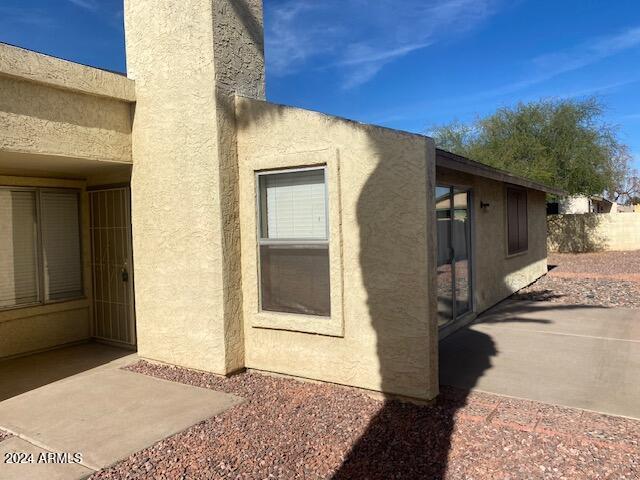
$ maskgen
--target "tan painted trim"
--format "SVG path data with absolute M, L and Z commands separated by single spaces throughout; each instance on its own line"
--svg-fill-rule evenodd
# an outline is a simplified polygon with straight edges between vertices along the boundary
M 64 179 L 60 179 L 36 177 L 14 176 L 0 175 L 0 185 L 4 186 L 27 187 L 63 188 L 85 189 L 86 184 L 85 180 Z
M 114 158 L 97 155 L 83 155 L 74 157 L 63 153 L 49 152 L 41 152 L 39 151 L 35 154 L 43 154 L 54 159 L 60 158 L 61 159 L 67 159 L 72 158 L 80 160 L 89 160 L 111 164 L 132 166 L 133 164 L 131 160 L 114 160 Z M 3 148 L 2 153 L 6 155 L 12 154 L 19 155 L 33 155 L 34 151 L 28 149 L 10 148 Z M 77 156 L 77 151 L 72 154 Z
M 0 43 L 0 75 L 10 77 L 57 88 L 91 95 L 115 99 L 131 103 L 135 102 L 135 82 L 125 76 L 53 57 L 3 43 Z

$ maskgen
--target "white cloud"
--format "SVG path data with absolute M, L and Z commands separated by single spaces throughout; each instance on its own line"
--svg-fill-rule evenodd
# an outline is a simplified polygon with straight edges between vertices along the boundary
M 97 14 L 99 13 L 103 15 L 103 21 L 113 28 L 120 30 L 123 30 L 123 25 L 124 21 L 123 16 L 123 6 L 122 1 L 118 2 L 112 2 L 108 3 L 103 0 L 66 0 L 71 4 L 92 14 Z
M 542 77 L 549 77 L 558 75 L 562 73 L 582 68 L 600 61 L 606 58 L 628 49 L 640 45 L 640 27 L 634 27 L 620 33 L 608 36 L 595 38 L 574 48 L 563 51 L 546 54 L 533 59 L 532 63 L 539 70 Z
M 339 70 L 343 78 L 343 88 L 352 88 L 370 80 L 389 63 L 443 39 L 464 33 L 477 26 L 495 12 L 499 0 L 403 0 L 399 6 L 398 0 L 283 0 L 266 9 L 266 43 L 268 67 L 274 75 L 285 75 L 296 72 L 313 60 L 316 68 L 330 68 Z
M 597 37 L 572 48 L 541 55 L 529 61 L 527 67 L 528 72 L 524 79 L 483 92 L 481 97 L 494 97 L 519 91 L 545 82 L 561 75 L 567 73 L 587 67 L 626 50 L 640 46 L 640 27 L 634 27 L 613 35 Z
M 86 10 L 95 11 L 97 11 L 99 7 L 99 2 L 96 0 L 67 0 L 71 3 L 77 6 Z

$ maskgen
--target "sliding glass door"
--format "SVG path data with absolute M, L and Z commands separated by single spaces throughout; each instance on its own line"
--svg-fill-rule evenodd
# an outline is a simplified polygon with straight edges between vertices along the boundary
M 437 278 L 439 326 L 443 326 L 457 319 L 471 311 L 472 307 L 471 254 L 471 194 L 469 190 L 450 186 L 438 185 L 436 189 L 437 247 Z

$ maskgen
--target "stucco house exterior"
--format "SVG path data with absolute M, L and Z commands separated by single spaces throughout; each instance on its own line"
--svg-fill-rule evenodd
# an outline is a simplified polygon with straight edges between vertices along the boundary
M 141 357 L 225 375 L 247 368 L 348 385 L 419 399 L 431 399 L 438 394 L 438 339 L 547 272 L 545 193 L 563 193 L 435 148 L 433 139 L 266 102 L 261 0 L 203 0 L 169 1 L 125 0 L 125 16 L 128 77 L 68 62 L 8 45 L 0 45 L 0 359 L 94 339 L 139 350 Z
M 598 213 L 616 213 L 620 211 L 620 206 L 601 196 L 574 195 L 565 197 L 558 201 L 558 214 L 575 214 Z

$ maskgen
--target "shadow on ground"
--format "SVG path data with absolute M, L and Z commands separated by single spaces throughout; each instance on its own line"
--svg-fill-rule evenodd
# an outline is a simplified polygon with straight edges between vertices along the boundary
M 93 342 L 63 349 L 59 349 L 18 358 L 0 361 L 0 401 L 5 400 L 60 380 L 95 368 L 131 354 L 133 351 L 94 343 Z
M 416 324 L 412 302 L 420 301 L 406 293 L 412 284 L 406 279 L 412 274 L 410 262 L 403 273 L 398 265 L 387 265 L 388 259 L 398 259 L 397 250 L 406 251 L 412 263 L 423 261 L 412 248 L 411 238 L 398 237 L 398 231 L 406 233 L 406 225 L 397 219 L 399 212 L 411 210 L 412 204 L 403 208 L 402 202 L 417 201 L 414 196 L 399 194 L 389 199 L 388 188 L 402 190 L 401 182 L 406 180 L 399 174 L 393 161 L 385 161 L 390 154 L 388 145 L 376 145 L 376 135 L 371 135 L 371 142 L 379 157 L 377 167 L 368 179 L 359 197 L 357 215 L 360 232 L 360 264 L 363 280 L 367 293 L 369 314 L 377 336 L 377 348 L 383 392 L 397 392 L 403 376 L 411 376 L 415 345 L 408 336 L 415 330 L 417 335 L 422 334 Z M 477 354 L 472 362 L 465 363 L 465 390 L 445 388 L 434 404 L 428 407 L 388 399 L 381 410 L 371 421 L 366 431 L 346 456 L 334 479 L 390 479 L 445 478 L 457 412 L 466 405 L 469 392 L 492 365 L 492 358 L 498 354 L 495 343 L 489 335 L 476 331 L 469 331 Z M 437 332 L 436 319 L 427 319 L 429 332 L 435 343 L 423 346 L 425 353 L 437 352 Z M 427 207 L 424 222 L 427 229 L 435 229 L 435 211 Z M 413 322 L 411 329 L 401 326 L 403 321 Z M 431 179 L 426 188 L 435 190 L 435 182 Z M 425 261 L 435 264 L 428 254 Z M 435 279 L 429 291 L 435 292 Z M 424 361 L 424 357 L 417 357 L 416 362 Z
M 446 387 L 434 405 L 428 407 L 392 400 L 386 401 L 382 409 L 369 424 L 367 430 L 346 457 L 341 467 L 333 478 L 343 480 L 359 478 L 368 479 L 412 479 L 425 478 L 434 479 L 443 478 L 447 472 L 448 459 L 457 411 L 465 406 L 468 392 Z M 468 374 L 471 379 L 480 377 L 487 369 L 491 368 L 491 358 L 498 353 L 490 336 L 474 331 L 474 341 L 483 352 L 483 356 L 471 365 Z M 469 386 L 473 387 L 473 380 Z

